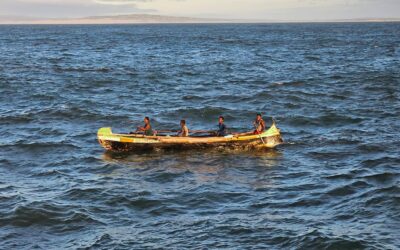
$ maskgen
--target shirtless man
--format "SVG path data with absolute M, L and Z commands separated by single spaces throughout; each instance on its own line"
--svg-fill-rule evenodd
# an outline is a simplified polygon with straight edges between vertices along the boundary
M 262 118 L 261 114 L 257 114 L 255 121 L 253 122 L 254 128 L 255 126 L 254 134 L 260 134 L 264 132 L 265 130 L 265 123 L 263 119 Z
M 189 134 L 189 130 L 187 126 L 186 127 L 186 122 L 185 120 L 181 120 L 180 124 L 181 128 L 182 129 L 178 132 L 178 136 L 181 137 L 187 137 Z

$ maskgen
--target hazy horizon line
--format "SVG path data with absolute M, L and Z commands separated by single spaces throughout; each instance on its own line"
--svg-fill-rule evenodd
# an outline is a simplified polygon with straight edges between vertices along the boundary
M 370 17 L 360 18 L 338 19 L 301 19 L 297 20 L 285 19 L 238 19 L 216 18 L 189 17 L 187 16 L 176 16 L 152 14 L 147 14 L 131 13 L 133 14 L 109 15 L 105 15 L 64 18 L 45 18 L 29 16 L 0 15 L 0 24 L 6 25 L 19 24 L 39 24 L 110 24 L 158 24 L 169 23 L 173 24 L 196 23 L 313 23 L 336 22 L 400 22 L 400 18 L 392 18 Z

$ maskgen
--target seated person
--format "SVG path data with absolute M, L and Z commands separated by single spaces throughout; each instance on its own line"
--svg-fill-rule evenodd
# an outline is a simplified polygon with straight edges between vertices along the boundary
M 265 123 L 263 119 L 262 118 L 261 114 L 257 114 L 255 121 L 254 120 L 253 124 L 255 128 L 254 132 L 252 133 L 256 134 L 260 134 L 264 132 L 265 130 Z
M 144 135 L 149 136 L 153 136 L 154 134 L 151 126 L 149 117 L 145 117 L 144 119 L 145 125 L 142 127 L 139 126 L 137 129 L 137 131 L 144 132 Z
M 226 136 L 227 132 L 226 131 L 226 125 L 224 123 L 224 118 L 225 117 L 221 116 L 219 118 L 218 130 L 216 134 L 218 136 Z
M 189 131 L 187 125 L 186 127 L 186 122 L 185 120 L 181 120 L 180 123 L 181 129 L 178 133 L 178 136 L 181 137 L 185 137 L 189 136 Z

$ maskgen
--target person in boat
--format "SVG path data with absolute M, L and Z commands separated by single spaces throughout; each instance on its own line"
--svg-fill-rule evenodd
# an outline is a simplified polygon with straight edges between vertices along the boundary
M 181 120 L 180 123 L 181 129 L 178 133 L 178 136 L 181 137 L 188 137 L 189 135 L 189 130 L 187 126 L 186 127 L 186 122 L 185 120 Z
M 137 131 L 143 132 L 144 134 L 144 135 L 148 136 L 152 136 L 154 134 L 151 126 L 149 117 L 145 117 L 144 120 L 145 124 L 142 128 L 140 125 L 137 129 Z
M 255 126 L 254 134 L 260 134 L 264 132 L 265 130 L 265 123 L 263 119 L 262 118 L 261 114 L 257 114 L 255 121 L 253 122 L 254 128 Z
M 224 123 L 224 118 L 223 116 L 219 116 L 218 130 L 216 134 L 218 136 L 226 136 L 226 125 Z

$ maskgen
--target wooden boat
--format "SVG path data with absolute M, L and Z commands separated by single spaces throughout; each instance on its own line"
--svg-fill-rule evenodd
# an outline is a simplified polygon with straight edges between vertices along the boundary
M 232 149 L 243 148 L 241 149 L 258 148 L 274 148 L 283 143 L 280 131 L 276 126 L 274 122 L 270 128 L 261 134 L 254 134 L 251 132 L 228 135 L 223 137 L 209 136 L 198 136 L 180 137 L 167 135 L 147 136 L 140 134 L 113 134 L 111 127 L 100 128 L 97 135 L 100 145 L 109 151 L 121 152 L 150 150 L 155 149 L 182 149 L 201 148 L 214 147 Z

